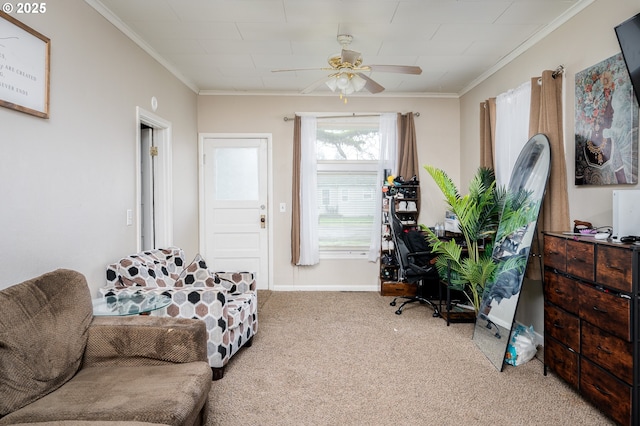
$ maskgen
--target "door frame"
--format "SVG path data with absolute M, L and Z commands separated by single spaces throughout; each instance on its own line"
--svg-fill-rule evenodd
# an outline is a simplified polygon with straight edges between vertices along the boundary
M 273 189 L 272 156 L 272 133 L 199 133 L 198 138 L 198 157 L 199 201 L 199 252 L 204 253 L 205 232 L 204 191 L 204 139 L 266 139 L 267 147 L 267 214 L 268 219 L 267 223 L 268 247 L 268 269 L 269 267 L 267 289 L 273 290 L 273 256 L 274 210 L 272 197 Z
M 142 233 L 141 224 L 141 144 L 140 125 L 144 124 L 152 128 L 154 143 L 159 152 L 155 165 L 154 180 L 156 187 L 154 191 L 156 196 L 154 203 L 155 225 L 155 247 L 168 247 L 173 245 L 173 203 L 172 154 L 172 123 L 140 107 L 136 107 L 136 121 L 137 125 L 136 138 L 136 242 L 137 252 L 142 251 L 140 242 Z

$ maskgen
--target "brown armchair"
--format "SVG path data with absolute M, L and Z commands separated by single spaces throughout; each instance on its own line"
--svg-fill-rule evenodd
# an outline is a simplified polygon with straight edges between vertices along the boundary
M 207 399 L 211 384 L 211 371 L 207 362 L 206 331 L 204 323 L 197 320 L 144 316 L 120 317 L 93 317 L 89 288 L 83 275 L 74 271 L 60 269 L 0 291 L 0 411 L 0 424 L 37 422 L 92 423 L 132 421 L 173 425 L 195 425 L 204 423 L 207 410 Z

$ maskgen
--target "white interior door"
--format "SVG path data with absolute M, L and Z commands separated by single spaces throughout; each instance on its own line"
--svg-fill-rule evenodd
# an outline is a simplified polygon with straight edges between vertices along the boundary
M 268 140 L 264 138 L 220 138 L 206 137 L 201 139 L 201 177 L 202 181 L 201 198 L 201 253 L 210 268 L 217 271 L 246 271 L 255 273 L 258 289 L 269 289 L 269 268 L 268 165 Z

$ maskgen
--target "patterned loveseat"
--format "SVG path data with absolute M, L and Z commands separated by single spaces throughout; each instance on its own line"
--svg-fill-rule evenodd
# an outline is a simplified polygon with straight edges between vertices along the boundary
M 206 323 L 208 358 L 215 380 L 223 377 L 225 367 L 231 357 L 243 346 L 250 347 L 258 326 L 257 299 L 256 282 L 252 273 L 244 272 L 213 272 L 208 269 L 203 258 L 198 254 L 191 263 L 186 264 L 183 249 L 173 247 L 165 249 L 155 249 L 127 256 L 108 266 L 106 272 L 107 286 L 100 289 L 100 293 L 106 297 L 120 293 L 150 292 L 169 296 L 172 303 L 162 310 L 155 311 L 152 315 L 167 315 L 172 317 L 201 319 Z

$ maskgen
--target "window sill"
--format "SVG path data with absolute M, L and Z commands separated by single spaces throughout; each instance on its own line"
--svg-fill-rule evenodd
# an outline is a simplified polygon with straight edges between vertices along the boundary
M 364 251 L 320 251 L 320 259 L 342 259 L 347 260 L 362 259 L 366 260 L 368 257 L 368 252 Z

